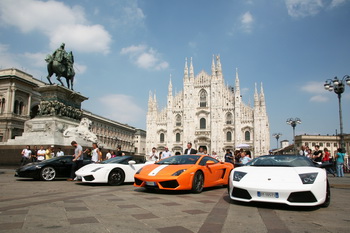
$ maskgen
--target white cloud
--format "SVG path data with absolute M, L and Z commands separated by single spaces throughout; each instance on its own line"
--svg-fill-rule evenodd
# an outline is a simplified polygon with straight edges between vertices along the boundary
M 12 26 L 18 28 L 22 33 L 37 32 L 43 33 L 49 38 L 51 48 L 56 48 L 63 42 L 76 46 L 74 51 L 87 52 L 100 52 L 105 54 L 110 51 L 111 35 L 106 31 L 102 25 L 91 25 L 86 18 L 83 8 L 79 6 L 70 7 L 61 2 L 53 1 L 49 1 L 45 2 L 36 0 L 2 0 L 0 3 L 0 20 L 2 26 Z
M 132 124 L 136 122 L 145 121 L 145 111 L 140 107 L 136 104 L 134 98 L 131 96 L 119 94 L 113 94 L 107 95 L 99 98 L 100 108 L 98 112 L 102 115 L 119 122 L 128 124 Z
M 1 44 L 0 42 L 0 69 L 2 69 L 12 67 L 20 67 L 20 63 L 15 60 L 17 60 L 15 55 L 8 52 L 9 46 L 4 44 Z
M 326 0 L 285 0 L 285 2 L 287 9 L 289 15 L 295 18 L 301 18 L 309 16 L 312 16 L 317 14 L 324 9 L 329 9 L 340 6 L 340 5 L 349 0 L 330 0 L 332 1 Z
M 30 61 L 32 66 L 39 67 L 43 67 L 44 64 L 46 64 L 44 60 L 47 54 L 43 53 L 29 53 L 27 52 L 22 55 L 21 55 L 24 60 Z
M 169 65 L 166 61 L 163 61 L 160 54 L 155 50 L 145 45 L 133 45 L 131 46 L 126 48 L 122 48 L 120 54 L 129 56 L 129 59 L 140 68 L 144 69 L 153 70 L 162 70 L 166 69 Z
M 241 26 L 241 27 L 245 32 L 250 33 L 252 31 L 252 27 L 254 22 L 254 19 L 251 13 L 249 11 L 245 13 L 241 16 L 240 20 Z
M 323 103 L 324 102 L 328 102 L 329 100 L 329 98 L 327 96 L 323 95 L 314 95 L 316 96 L 312 96 L 310 99 L 310 102 L 319 102 Z
M 326 90 L 324 88 L 324 82 L 321 82 L 312 81 L 308 82 L 301 87 L 301 90 L 308 93 L 315 94 L 322 94 L 326 93 Z
M 332 7 L 336 7 L 339 6 L 349 0 L 332 0 L 332 2 L 330 4 L 331 9 Z

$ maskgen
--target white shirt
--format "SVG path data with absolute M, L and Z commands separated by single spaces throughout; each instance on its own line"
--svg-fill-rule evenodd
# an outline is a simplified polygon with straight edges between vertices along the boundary
M 106 159 L 110 159 L 111 157 L 111 153 L 108 152 L 106 155 Z
M 38 150 L 37 155 L 37 160 L 40 161 L 44 160 L 45 159 L 46 151 L 47 150 Z
M 148 161 L 157 161 L 158 160 L 158 156 L 157 152 L 153 153 L 152 151 L 149 156 Z
M 92 151 L 92 156 L 91 160 L 94 162 L 98 162 L 99 160 L 98 148 L 94 149 Z
M 32 151 L 27 149 L 23 149 L 22 154 L 24 157 L 28 158 L 32 157 L 31 156 Z
M 64 156 L 64 152 L 62 151 L 58 151 L 56 154 L 57 157 Z
M 172 156 L 171 152 L 169 151 L 163 151 L 162 154 L 161 159 L 162 159 Z

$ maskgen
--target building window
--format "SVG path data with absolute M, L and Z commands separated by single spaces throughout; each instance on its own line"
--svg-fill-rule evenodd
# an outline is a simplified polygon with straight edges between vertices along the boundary
M 247 131 L 245 133 L 245 141 L 250 141 L 250 133 L 251 132 Z
M 326 146 L 329 147 L 330 147 L 330 143 L 326 143 Z
M 181 115 L 177 115 L 176 118 L 176 126 L 181 126 Z
M 231 142 L 232 140 L 232 133 L 231 132 L 227 132 L 226 135 L 226 140 L 227 142 Z
M 201 90 L 200 93 L 200 107 L 206 107 L 207 105 L 207 92 L 205 90 Z
M 14 105 L 14 113 L 17 114 L 18 114 L 19 108 L 19 101 L 17 100 L 15 100 Z
M 205 118 L 201 118 L 200 121 L 200 129 L 206 129 L 206 119 Z
M 160 136 L 160 142 L 163 143 L 164 141 L 164 133 L 161 133 Z
M 5 109 L 5 98 L 1 98 L 0 101 L 0 114 L 3 114 Z
M 336 143 L 334 143 L 334 147 L 338 147 L 338 144 Z
M 227 113 L 226 116 L 226 124 L 232 124 L 232 113 Z
M 181 137 L 180 139 L 180 133 L 176 133 L 176 142 L 180 142 Z
M 305 142 L 305 146 L 307 146 L 308 148 L 309 144 L 308 142 L 307 142 Z
M 323 143 L 320 143 L 319 146 L 322 147 L 323 147 Z
M 314 141 L 312 144 L 312 146 L 313 148 L 316 144 Z

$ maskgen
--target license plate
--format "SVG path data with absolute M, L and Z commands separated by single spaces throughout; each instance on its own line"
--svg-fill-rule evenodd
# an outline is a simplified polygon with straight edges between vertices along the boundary
M 156 182 L 154 182 L 146 181 L 146 185 L 151 186 L 157 186 Z
M 257 194 L 258 197 L 274 198 L 279 198 L 279 196 L 278 192 L 262 192 L 258 191 Z

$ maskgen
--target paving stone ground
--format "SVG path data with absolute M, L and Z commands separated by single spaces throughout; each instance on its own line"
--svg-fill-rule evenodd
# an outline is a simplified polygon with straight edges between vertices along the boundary
M 206 189 L 201 194 L 195 194 L 185 191 L 172 192 L 164 191 L 149 192 L 142 188 L 136 188 L 131 184 L 116 186 L 83 184 L 79 182 L 68 182 L 63 179 L 50 182 L 37 181 L 29 179 L 20 179 L 13 176 L 13 169 L 0 169 L 0 231 L 7 232 L 145 232 L 183 233 L 192 232 L 316 232 L 348 232 L 350 221 L 348 200 L 350 193 L 350 175 L 346 174 L 346 178 L 337 178 L 329 177 L 332 189 L 332 202 L 329 208 L 295 208 L 284 206 L 258 203 L 252 204 L 246 204 L 231 202 L 228 197 L 226 188 L 221 187 Z

